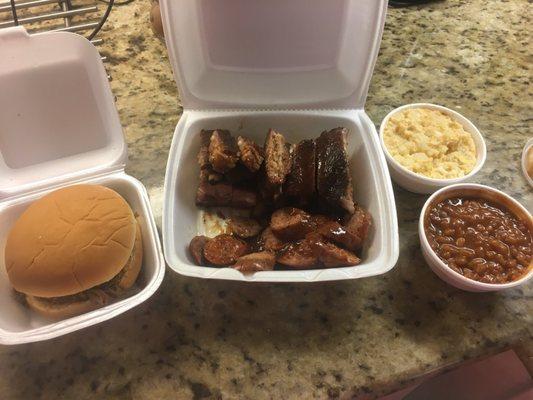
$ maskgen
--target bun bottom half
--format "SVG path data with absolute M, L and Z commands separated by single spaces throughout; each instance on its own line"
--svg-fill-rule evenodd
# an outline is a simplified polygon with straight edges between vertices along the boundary
M 91 290 L 91 294 L 87 299 L 74 300 L 67 302 L 59 302 L 57 303 L 49 299 L 26 295 L 26 301 L 31 309 L 46 317 L 54 319 L 63 319 L 68 318 L 88 312 L 102 307 L 109 303 L 111 299 L 103 290 Z

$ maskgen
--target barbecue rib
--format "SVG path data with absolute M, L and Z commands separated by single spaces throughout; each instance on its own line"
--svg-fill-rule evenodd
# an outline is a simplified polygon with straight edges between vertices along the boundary
M 332 130 L 323 132 L 316 141 L 316 153 L 317 173 L 316 180 L 319 199 L 324 207 L 332 207 L 338 211 L 344 210 L 352 214 L 354 213 L 353 191 L 346 150 L 347 144 L 346 136 L 347 132 L 346 128 L 336 128 Z
M 210 184 L 206 182 L 201 182 L 197 190 L 196 199 L 196 205 L 211 207 L 223 206 L 239 208 L 253 208 L 257 203 L 257 197 L 256 193 L 250 190 L 235 187 L 231 184 L 225 183 Z
M 235 138 L 232 137 L 229 131 L 225 130 L 214 130 L 210 138 L 209 151 L 209 161 L 211 165 L 216 172 L 224 173 L 235 167 L 236 164 L 239 159 L 239 150 Z
M 258 171 L 262 164 L 264 159 L 264 154 L 263 149 L 251 140 L 240 135 L 237 140 L 237 144 L 239 149 L 240 155 L 240 159 L 243 165 L 247 168 L 252 172 Z
M 291 166 L 290 147 L 282 134 L 270 129 L 265 142 L 265 169 L 268 182 L 272 185 L 281 185 L 284 183 Z
M 200 135 L 200 149 L 197 157 L 198 163 L 201 169 L 208 167 L 210 167 L 209 156 L 209 149 L 210 141 L 213 131 L 214 130 L 201 130 Z
M 290 202 L 302 206 L 309 204 L 313 198 L 316 192 L 315 175 L 316 177 L 315 156 L 316 145 L 314 140 L 309 139 L 301 141 L 296 145 L 293 153 L 291 170 L 284 184 L 284 192 Z

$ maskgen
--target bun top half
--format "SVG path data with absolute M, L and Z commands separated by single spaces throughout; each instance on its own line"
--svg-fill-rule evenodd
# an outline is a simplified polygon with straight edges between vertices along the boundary
M 128 203 L 115 191 L 99 185 L 74 185 L 49 193 L 29 206 L 14 224 L 8 236 L 5 251 L 5 263 L 9 279 L 16 290 L 26 294 L 42 297 L 55 297 L 73 295 L 108 281 L 120 272 L 131 256 L 136 236 L 136 223 L 134 215 Z

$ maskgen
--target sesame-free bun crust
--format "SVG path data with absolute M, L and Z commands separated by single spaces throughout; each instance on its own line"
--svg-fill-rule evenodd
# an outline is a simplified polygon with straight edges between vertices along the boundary
M 142 245 L 142 237 L 139 222 L 136 225 L 136 233 L 135 244 L 129 260 L 122 270 L 119 274 L 119 279 L 115 278 L 116 282 L 109 290 L 98 286 L 83 292 L 82 296 L 72 296 L 65 298 L 58 297 L 51 299 L 26 295 L 26 301 L 29 307 L 43 316 L 54 319 L 64 319 L 89 312 L 105 306 L 111 302 L 115 296 L 120 294 L 131 288 L 135 282 L 141 269 L 143 252 Z
M 108 281 L 118 274 L 129 260 L 134 246 L 136 233 L 136 222 L 131 208 L 119 194 L 108 188 L 97 185 L 74 185 L 49 193 L 29 206 L 15 223 L 8 236 L 5 251 L 5 259 L 7 272 L 12 285 L 18 291 L 29 295 L 43 297 L 57 297 L 75 294 Z

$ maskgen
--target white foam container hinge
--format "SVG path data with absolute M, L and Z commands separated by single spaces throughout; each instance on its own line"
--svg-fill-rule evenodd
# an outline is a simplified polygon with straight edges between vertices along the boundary
M 143 302 L 155 292 L 163 279 L 165 267 L 157 230 L 146 190 L 140 182 L 124 172 L 127 155 L 127 149 L 105 70 L 96 49 L 82 36 L 65 32 L 30 35 L 21 27 L 0 30 L 0 277 L 0 344 L 16 344 L 50 339 L 109 319 Z M 139 281 L 140 290 L 105 307 L 64 320 L 51 320 L 38 315 L 16 300 L 5 269 L 4 250 L 8 232 L 15 221 L 32 202 L 55 189 L 78 183 L 92 183 L 107 186 L 122 195 L 139 216 L 143 238 L 143 264 Z
M 363 110 L 382 33 L 387 4 L 385 0 L 244 0 L 185 0 L 181 1 L 161 0 L 161 7 L 167 47 L 184 109 L 174 133 L 166 172 L 163 214 L 163 243 L 167 262 L 172 269 L 181 274 L 196 277 L 261 282 L 308 282 L 359 278 L 381 274 L 391 269 L 398 259 L 399 243 L 395 202 L 387 166 L 374 125 Z M 244 274 L 231 268 L 209 268 L 195 265 L 187 251 L 188 242 L 203 229 L 198 224 L 200 210 L 194 205 L 199 173 L 196 157 L 199 147 L 199 133 L 201 129 L 227 128 L 235 134 L 244 134 L 261 144 L 269 128 L 278 129 L 291 142 L 317 136 L 324 130 L 343 126 L 349 129 L 348 149 L 356 201 L 372 213 L 374 223 L 361 265 L 351 267 L 297 271 L 268 271 Z

